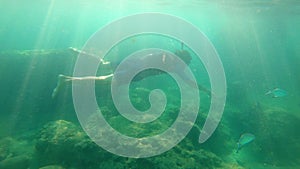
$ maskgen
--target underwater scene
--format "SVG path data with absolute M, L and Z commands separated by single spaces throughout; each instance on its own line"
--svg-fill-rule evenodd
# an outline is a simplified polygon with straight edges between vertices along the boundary
M 0 149 L 0 169 L 178 169 L 296 169 L 300 167 L 300 1 L 294 0 L 243 1 L 233 0 L 147 0 L 143 1 L 133 0 L 32 0 L 28 1 L 0 0 Z

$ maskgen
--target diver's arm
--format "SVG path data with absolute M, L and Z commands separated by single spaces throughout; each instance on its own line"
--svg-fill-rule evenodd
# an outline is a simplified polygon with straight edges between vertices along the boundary
M 70 50 L 78 54 L 82 54 L 87 56 L 96 57 L 94 58 L 99 58 L 102 64 L 108 64 L 111 62 L 105 61 L 100 57 L 94 54 L 86 52 L 82 50 L 80 50 L 78 49 L 73 47 L 69 47 Z
M 89 56 L 97 57 L 99 56 L 90 53 L 84 52 L 86 51 L 80 50 L 78 49 L 73 47 L 69 47 L 70 50 L 78 54 L 81 54 Z

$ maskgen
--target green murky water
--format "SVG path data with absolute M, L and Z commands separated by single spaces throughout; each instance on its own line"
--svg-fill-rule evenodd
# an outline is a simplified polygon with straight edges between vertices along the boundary
M 0 0 L 0 80 L 0 169 L 52 168 L 89 169 L 104 168 L 189 168 L 300 168 L 300 138 L 298 130 L 300 126 L 300 79 L 299 75 L 300 53 L 300 2 L 296 1 L 198 1 L 194 0 L 186 1 L 106 1 L 102 0 L 85 1 L 81 0 L 69 1 L 32 0 L 27 2 Z M 200 91 L 200 109 L 194 125 L 187 135 L 177 146 L 162 154 L 148 158 L 130 158 L 117 156 L 101 148 L 90 139 L 81 128 L 73 104 L 71 83 L 67 83 L 60 90 L 55 98 L 51 98 L 52 90 L 56 87 L 59 74 L 72 75 L 78 54 L 68 48 L 72 47 L 82 49 L 89 38 L 97 31 L 109 23 L 122 17 L 145 12 L 158 12 L 177 16 L 191 23 L 204 33 L 214 46 L 223 64 L 227 83 L 226 103 L 221 122 L 212 136 L 204 144 L 199 144 L 198 138 L 210 107 L 210 97 L 204 92 Z M 134 107 L 143 112 L 151 107 L 148 98 L 151 90 L 158 88 L 164 91 L 168 101 L 162 115 L 154 121 L 146 124 L 133 122 L 120 115 L 112 100 L 110 83 L 96 82 L 95 88 L 97 101 L 107 122 L 116 130 L 125 135 L 138 138 L 160 134 L 174 124 L 179 113 L 181 98 L 179 87 L 171 76 L 160 72 L 152 76 L 143 73 L 136 76 L 137 81 L 129 85 L 129 97 Z M 127 39 L 114 46 L 105 56 L 105 60 L 112 62 L 119 62 L 134 51 L 151 47 L 161 48 L 173 52 L 181 49 L 181 42 L 172 38 L 159 35 L 142 34 Z M 200 85 L 210 90 L 209 77 L 202 63 L 188 46 L 183 46 L 192 56 L 190 69 Z M 247 145 L 243 145 L 237 154 L 237 143 L 243 133 L 252 133 L 256 138 L 242 138 Z M 279 98 L 264 94 L 276 87 L 284 91 Z M 97 71 L 97 75 L 107 75 L 115 69 L 109 66 Z M 102 55 L 101 51 L 87 49 L 92 53 Z M 97 118 L 90 117 L 91 129 Z M 174 25 L 174 29 L 180 28 L 180 25 Z M 101 138 L 110 142 L 110 138 Z M 188 35 L 193 37 L 193 31 Z

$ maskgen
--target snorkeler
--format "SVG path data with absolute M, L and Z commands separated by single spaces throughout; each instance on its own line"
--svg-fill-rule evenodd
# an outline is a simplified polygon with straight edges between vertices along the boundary
M 145 56 L 139 58 L 138 64 L 131 63 L 127 66 L 125 70 L 117 72 L 122 74 L 118 80 L 119 84 L 127 80 L 122 80 L 122 78 L 127 79 L 126 75 L 131 69 L 142 68 L 148 63 L 146 57 L 153 57 L 154 55 L 159 57 L 162 64 L 172 65 L 167 68 L 169 72 L 177 73 L 177 75 L 189 85 L 194 88 L 198 88 L 200 90 L 205 92 L 209 95 L 211 94 L 210 90 L 209 90 L 204 87 L 200 85 L 195 83 L 192 79 L 189 79 L 184 70 L 186 69 L 186 65 L 189 65 L 192 59 L 189 52 L 183 49 L 183 43 L 181 43 L 181 50 L 176 50 L 175 55 L 179 57 L 186 64 L 171 64 L 176 61 L 167 54 L 162 52 L 152 53 Z M 92 80 L 99 80 L 104 81 L 114 76 L 115 75 L 111 74 L 100 76 L 93 76 L 75 77 L 67 76 L 60 74 L 58 77 L 57 87 L 53 90 L 52 97 L 53 98 L 55 97 L 62 86 L 67 82 L 73 81 Z M 165 73 L 165 72 L 158 70 L 154 69 L 150 69 L 142 73 L 134 78 L 133 82 L 139 81 L 147 77 L 152 76 L 159 75 Z M 86 55 L 91 56 L 97 57 L 96 55 L 88 53 L 72 47 L 68 48 L 77 53 Z M 112 67 L 116 67 L 119 63 L 112 63 L 105 61 L 102 58 L 100 61 L 101 64 L 106 65 L 110 64 Z

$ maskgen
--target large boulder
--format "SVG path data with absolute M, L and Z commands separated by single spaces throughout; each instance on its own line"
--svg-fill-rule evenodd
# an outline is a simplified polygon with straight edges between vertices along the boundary
M 39 132 L 37 141 L 36 146 L 36 151 L 40 167 L 41 166 L 52 164 L 60 164 L 69 167 L 75 166 L 81 168 L 86 168 L 87 164 L 91 167 L 99 163 L 99 159 L 106 153 L 101 149 L 87 137 L 83 131 L 74 124 L 70 122 L 62 120 L 56 120 L 58 121 L 51 122 L 45 125 Z

